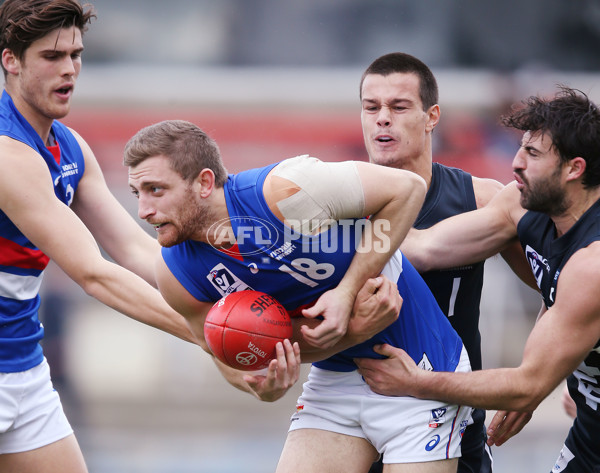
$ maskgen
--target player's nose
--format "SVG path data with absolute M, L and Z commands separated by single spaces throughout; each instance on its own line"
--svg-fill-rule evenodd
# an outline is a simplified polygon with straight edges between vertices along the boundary
M 513 159 L 512 166 L 514 170 L 519 169 L 525 169 L 526 165 L 525 152 L 522 147 L 516 152 L 516 153 Z
M 389 126 L 391 123 L 391 116 L 389 111 L 387 107 L 381 107 L 377 115 L 377 124 L 380 126 Z
M 150 217 L 156 213 L 155 208 L 149 203 L 147 199 L 140 197 L 138 203 L 138 217 L 141 219 L 146 220 Z

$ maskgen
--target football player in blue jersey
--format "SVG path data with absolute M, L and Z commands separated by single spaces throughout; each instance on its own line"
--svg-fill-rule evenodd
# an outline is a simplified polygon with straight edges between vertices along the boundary
M 389 358 L 382 360 L 365 359 L 360 362 L 361 372 L 371 387 L 379 393 L 443 400 L 503 411 L 530 412 L 566 378 L 570 394 L 576 405 L 576 417 L 557 461 L 548 465 L 552 472 L 580 473 L 600 470 L 599 434 L 600 412 L 600 300 L 596 293 L 600 283 L 600 183 L 600 110 L 583 92 L 562 86 L 554 97 L 546 98 L 531 96 L 502 120 L 505 125 L 524 132 L 513 162 L 514 179 L 486 207 L 443 220 L 429 229 L 416 231 L 406 240 L 403 248 L 418 268 L 425 270 L 472 263 L 493 254 L 518 236 L 542 295 L 546 310 L 539 317 L 526 342 L 522 362 L 518 367 L 480 370 L 467 374 L 437 373 L 421 371 L 402 350 L 386 345 L 377 348 L 377 352 Z M 502 443 L 520 430 L 511 425 L 513 420 L 509 416 L 490 433 L 490 442 Z
M 0 7 L 0 51 L 5 83 L 0 103 L 0 278 L 0 471 L 27 473 L 85 473 L 87 469 L 72 429 L 65 415 L 57 392 L 53 389 L 48 366 L 40 344 L 45 331 L 38 318 L 39 292 L 44 270 L 51 259 L 89 294 L 124 314 L 190 341 L 195 340 L 184 318 L 168 306 L 158 291 L 142 278 L 102 257 L 94 236 L 116 262 L 154 283 L 152 262 L 159 249 L 157 242 L 147 234 L 109 192 L 99 166 L 90 148 L 78 134 L 57 121 L 67 115 L 81 66 L 82 36 L 94 14 L 92 7 L 83 7 L 75 0 L 5 0 Z
M 424 204 L 414 224 L 415 228 L 427 228 L 447 217 L 479 208 L 487 204 L 503 187 L 499 181 L 475 177 L 463 170 L 433 162 L 432 136 L 441 116 L 437 81 L 429 67 L 417 58 L 406 53 L 397 52 L 384 55 L 374 60 L 364 72 L 360 83 L 361 119 L 365 144 L 371 162 L 390 167 L 410 170 L 424 178 L 429 187 Z M 484 273 L 484 262 L 482 260 L 450 269 L 426 272 L 421 274 L 465 345 L 473 370 L 481 369 L 482 365 L 479 326 L 480 302 Z M 486 443 L 485 410 L 478 409 L 473 412 L 473 423 L 467 427 L 462 439 L 462 452 L 458 468 L 459 473 L 484 473 L 493 471 L 489 448 Z M 516 242 L 502 253 L 506 260 L 531 284 L 535 285 L 520 245 Z M 381 471 L 383 465 L 379 462 L 371 468 L 371 473 Z
M 317 471 L 366 472 L 381 453 L 388 472 L 455 472 L 460 453 L 460 438 L 471 417 L 470 407 L 379 395 L 370 390 L 358 372 L 353 358 L 376 356 L 372 345 L 383 342 L 406 349 L 423 370 L 471 371 L 466 350 L 422 278 L 397 249 L 420 211 L 425 195 L 425 181 L 414 172 L 354 161 L 327 163 L 308 156 L 296 156 L 271 165 L 234 174 L 226 173 L 216 142 L 194 124 L 179 120 L 169 120 L 141 129 L 125 146 L 124 163 L 129 169 L 129 184 L 138 201 L 138 216 L 154 226 L 163 249 L 156 268 L 158 286 L 165 299 L 187 319 L 197 337 L 202 340 L 205 317 L 214 302 L 229 293 L 250 288 L 271 294 L 294 314 L 294 340 L 300 344 L 303 362 L 314 362 L 297 406 L 277 469 L 277 473 L 307 473 Z M 362 321 L 350 316 L 359 289 L 368 278 L 382 274 L 395 284 L 403 299 L 399 314 L 395 312 L 386 324 L 363 324 L 362 330 L 349 334 L 346 328 Z M 252 378 L 240 377 L 228 380 L 238 387 L 252 393 Z

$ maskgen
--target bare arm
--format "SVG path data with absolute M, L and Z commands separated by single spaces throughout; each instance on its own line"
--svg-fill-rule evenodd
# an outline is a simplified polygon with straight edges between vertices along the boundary
M 226 365 L 213 356 L 204 338 L 204 324 L 207 315 L 214 303 L 199 301 L 188 292 L 173 275 L 161 257 L 156 262 L 156 271 L 158 287 L 167 302 L 186 318 L 192 331 L 198 340 L 198 344 L 211 356 L 215 364 L 223 376 L 230 384 L 238 389 L 251 394 L 261 400 L 271 402 L 281 398 L 299 378 L 301 361 L 299 344 L 288 341 L 276 345 L 277 358 L 271 361 L 266 371 L 250 372 L 237 370 Z
M 362 240 L 367 242 L 367 246 L 356 253 L 348 270 L 338 286 L 352 292 L 355 296 L 368 278 L 377 276 L 398 248 L 412 226 L 421 208 L 426 192 L 426 186 L 424 180 L 410 171 L 399 170 L 372 164 L 359 162 L 357 165 L 365 196 L 365 205 L 364 216 L 370 216 L 371 225 L 367 227 Z
M 139 321 L 155 327 L 189 341 L 194 341 L 194 337 L 182 317 L 170 308 L 157 291 L 144 281 L 129 271 L 103 258 L 92 235 L 71 209 L 56 198 L 48 169 L 37 153 L 28 146 L 7 137 L 0 137 L 0 165 L 11 172 L 0 175 L 0 207 L 17 227 L 43 252 L 60 266 L 64 272 L 83 288 L 85 292 L 111 307 Z
M 337 287 L 322 294 L 313 307 L 303 312 L 305 317 L 315 318 L 322 315 L 323 320 L 313 328 L 304 327 L 303 334 L 308 342 L 320 348 L 331 348 L 340 340 L 346 330 L 357 293 L 367 280 L 378 275 L 398 247 L 415 220 L 425 196 L 426 188 L 424 180 L 412 172 L 384 167 L 367 163 L 357 162 L 356 167 L 364 197 L 364 208 L 351 215 L 334 215 L 333 219 L 371 217 L 366 223 L 362 238 L 365 245 L 356 252 L 348 269 Z M 331 180 L 337 177 L 334 171 L 325 176 L 315 172 L 311 177 L 311 183 L 325 189 L 331 186 Z M 281 184 L 273 180 L 265 184 L 265 197 L 269 203 L 280 190 Z M 340 163 L 328 163 L 332 170 Z M 289 219 L 298 218 L 293 216 L 285 216 Z
M 348 348 L 368 340 L 386 328 L 398 318 L 402 303 L 402 299 L 399 294 L 397 284 L 384 277 L 384 276 L 368 280 L 359 292 L 356 298 L 347 330 L 344 336 L 332 347 L 325 349 L 306 343 L 302 335 L 302 325 L 315 326 L 316 320 L 299 317 L 295 322 L 296 338 L 299 342 L 302 350 L 303 362 L 313 362 L 325 359 Z
M 520 195 L 518 190 L 512 182 L 501 191 L 484 207 L 448 218 L 425 230 L 412 230 L 405 239 L 401 247 L 403 252 L 419 272 L 448 268 L 481 261 L 506 249 L 508 245 L 513 244 L 517 235 L 516 227 L 525 210 L 521 208 L 519 201 Z
M 366 340 L 386 327 L 397 319 L 402 301 L 398 293 L 397 286 L 385 277 L 379 277 L 368 281 L 359 292 L 355 304 L 355 309 L 348 331 L 335 347 L 327 349 L 320 349 L 305 343 L 301 332 L 304 325 L 313 326 L 319 322 L 311 318 L 293 317 L 294 335 L 291 343 L 287 341 L 276 346 L 277 358 L 270 363 L 266 372 L 251 373 L 234 369 L 222 363 L 212 355 L 204 337 L 204 323 L 213 303 L 200 301 L 191 295 L 177 280 L 166 265 L 161 257 L 157 263 L 156 271 L 159 288 L 165 299 L 174 309 L 185 316 L 201 347 L 211 355 L 217 367 L 228 382 L 235 387 L 251 394 L 264 401 L 273 401 L 281 398 L 298 379 L 300 371 L 301 356 L 308 355 L 301 361 L 308 362 L 323 359 L 348 347 Z
M 539 290 L 529 264 L 526 259 L 524 252 L 516 235 L 500 253 L 513 272 L 527 285 L 537 291 Z M 477 208 L 481 208 L 487 205 L 504 187 L 500 182 L 492 179 L 488 179 L 473 177 L 472 178 Z
M 123 207 L 109 190 L 100 167 L 92 151 L 85 141 L 76 133 L 71 130 L 81 146 L 85 161 L 85 172 L 79 183 L 71 208 L 85 224 L 101 247 L 120 265 L 128 269 L 144 279 L 151 285 L 156 286 L 154 271 L 154 263 L 159 254 L 160 246 L 157 241 L 144 231 Z
M 377 391 L 383 394 L 412 396 L 489 409 L 532 412 L 546 396 L 579 366 L 600 338 L 600 302 L 593 289 L 600 284 L 600 268 L 588 262 L 600 259 L 600 242 L 595 242 L 575 253 L 564 267 L 558 281 L 556 302 L 536 323 L 526 343 L 522 362 L 518 368 L 504 368 L 463 373 L 428 372 L 417 368 L 412 360 L 404 351 L 384 345 L 379 351 L 391 358 L 384 360 L 359 359 L 360 369 L 367 382 Z M 392 380 L 389 373 L 394 373 Z
M 491 446 L 493 445 L 500 446 L 515 435 L 519 433 L 532 418 L 533 412 L 522 412 L 499 410 L 494 415 L 488 426 L 487 433 L 488 437 L 487 444 Z M 540 310 L 537 317 L 537 321 L 546 311 L 545 304 L 542 302 Z

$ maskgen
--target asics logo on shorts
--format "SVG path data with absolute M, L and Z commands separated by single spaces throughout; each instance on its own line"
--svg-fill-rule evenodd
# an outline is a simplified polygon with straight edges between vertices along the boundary
M 438 444 L 440 441 L 440 435 L 434 435 L 431 440 L 426 444 L 425 449 L 426 451 L 430 451 L 434 449 Z

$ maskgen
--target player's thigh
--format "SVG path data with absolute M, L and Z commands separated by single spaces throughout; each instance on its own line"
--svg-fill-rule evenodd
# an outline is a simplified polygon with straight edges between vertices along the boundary
M 0 455 L 0 472 L 5 473 L 87 473 L 88 471 L 78 443 L 74 435 L 72 434 L 62 439 L 40 448 L 23 452 L 6 454 Z
M 364 473 L 368 471 L 372 463 L 378 458 L 378 454 L 374 447 L 365 439 L 317 429 L 300 429 L 289 432 L 275 473 L 312 473 L 321 471 L 329 473 Z
M 395 464 L 383 464 L 383 473 L 457 473 L 458 461 L 457 457 L 452 459 L 440 460 L 428 462 Z

